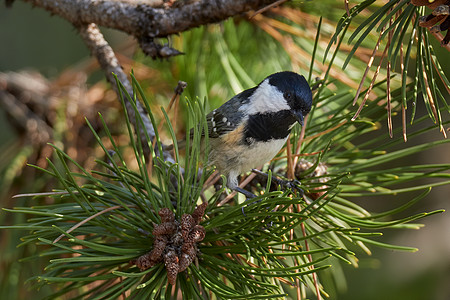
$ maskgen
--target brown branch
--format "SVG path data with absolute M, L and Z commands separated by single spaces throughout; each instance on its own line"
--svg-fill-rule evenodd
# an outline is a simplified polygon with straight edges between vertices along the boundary
M 25 131 L 29 140 L 32 144 L 41 145 L 49 142 L 52 135 L 52 129 L 38 116 L 23 103 L 14 96 L 4 91 L 0 90 L 0 105 L 4 107 L 7 112 L 13 119 L 17 125 L 17 127 L 22 127 Z
M 11 118 L 11 122 L 15 128 L 26 133 L 28 141 L 36 145 L 43 145 L 51 140 L 53 132 L 51 127 L 46 121 L 46 115 L 51 109 L 52 103 L 50 87 L 50 83 L 37 73 L 24 71 L 19 73 L 14 72 L 0 73 L 0 105 Z
M 119 30 L 134 36 L 139 40 L 151 38 L 165 37 L 203 25 L 222 21 L 226 19 L 252 10 L 256 10 L 276 2 L 275 0 L 201 0 L 178 5 L 172 8 L 156 8 L 143 1 L 134 1 L 100 0 L 96 1 L 88 0 L 22 0 L 31 3 L 35 6 L 43 8 L 52 13 L 60 16 L 73 24 L 92 23 L 102 26 Z
M 127 76 L 120 65 L 118 60 L 115 55 L 113 50 L 104 38 L 97 25 L 92 23 L 87 25 L 78 25 L 80 35 L 83 39 L 92 54 L 98 61 L 108 80 L 118 95 L 120 95 L 120 91 L 113 74 L 115 74 L 124 87 L 128 94 L 133 97 L 133 88 Z M 142 120 L 144 127 L 138 126 L 138 121 L 136 118 L 135 110 L 130 102 L 124 97 L 127 112 L 130 120 L 134 126 L 136 134 L 139 134 L 145 157 L 149 158 L 150 170 L 153 163 L 152 157 L 150 154 L 150 148 L 148 142 L 155 141 L 155 130 L 146 111 L 140 102 L 136 101 L 137 112 Z M 176 162 L 169 150 L 163 146 L 163 161 Z M 178 87 L 175 91 L 178 95 L 182 93 L 184 88 Z M 176 177 L 171 176 L 171 181 L 176 185 Z M 158 147 L 153 147 L 158 155 L 159 151 Z M 185 86 L 180 81 L 179 86 Z M 148 140 L 146 134 L 148 135 Z
M 80 25 L 78 28 L 80 35 L 89 49 L 92 55 L 96 58 L 105 74 L 106 78 L 118 95 L 120 95 L 119 87 L 116 85 L 116 81 L 113 74 L 117 75 L 118 80 L 122 83 L 129 95 L 133 97 L 133 90 L 132 86 L 115 55 L 113 50 L 103 36 L 96 24 L 91 23 L 87 25 Z M 145 129 L 151 140 L 155 137 L 155 132 L 147 113 L 139 101 L 136 101 L 137 112 L 138 112 L 143 122 Z M 137 122 L 134 108 L 133 108 L 131 103 L 124 97 L 126 108 L 130 119 L 137 130 Z M 149 154 L 149 149 L 147 143 L 144 141 L 148 141 L 142 128 L 139 132 L 147 158 Z

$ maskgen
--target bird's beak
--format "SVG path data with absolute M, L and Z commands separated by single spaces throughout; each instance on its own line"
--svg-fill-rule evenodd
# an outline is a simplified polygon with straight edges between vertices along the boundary
M 293 114 L 298 123 L 302 126 L 303 126 L 303 115 L 302 111 L 294 111 Z

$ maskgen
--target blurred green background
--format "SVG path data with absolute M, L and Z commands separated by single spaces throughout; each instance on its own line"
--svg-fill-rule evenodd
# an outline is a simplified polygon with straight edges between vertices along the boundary
M 416 253 L 397 252 L 374 248 L 372 256 L 360 255 L 360 267 L 356 269 L 344 265 L 341 276 L 347 280 L 339 283 L 337 294 L 332 294 L 332 299 L 445 300 L 450 299 L 450 219 L 447 212 L 420 220 L 426 226 L 418 231 L 408 231 L 388 232 L 385 237 L 386 242 L 420 248 Z M 82 65 L 89 57 L 88 51 L 72 26 L 58 17 L 52 17 L 41 9 L 34 9 L 28 4 L 16 0 L 12 9 L 0 8 L 0 72 L 34 70 L 41 72 L 46 78 L 53 79 L 59 76 L 61 72 L 74 65 Z M 13 234 L 1 231 L 1 258 L 2 288 L 0 299 L 21 299 L 29 293 L 24 291 L 22 277 L 13 272 L 22 268 L 13 268 L 5 262 L 16 259 L 18 252 L 15 247 L 19 242 L 19 233 Z M 450 209 L 450 186 L 444 186 L 433 189 L 429 197 L 412 208 L 406 213 L 411 214 L 438 209 Z M 410 158 L 413 162 L 430 163 L 450 163 L 450 146 L 446 144 Z M 0 145 L 4 149 L 17 142 L 17 134 L 8 122 L 4 109 L 0 107 Z M 115 50 L 120 49 L 129 57 L 133 51 L 122 45 L 132 42 L 130 38 L 118 32 L 107 30 L 105 35 Z M 166 83 L 162 84 L 163 93 L 170 95 L 172 89 L 178 80 L 185 80 L 182 73 L 167 69 L 160 79 Z M 356 200 L 369 210 L 378 211 L 385 210 L 392 206 L 391 199 L 372 198 Z M 11 194 L 0 193 L 3 208 L 24 204 L 23 200 L 11 199 Z M 144 62 L 149 69 L 161 70 L 170 67 L 170 63 L 145 59 Z M 101 72 L 93 71 L 88 80 L 88 84 L 95 84 L 98 80 L 103 81 Z M 444 138 L 436 129 L 428 137 L 430 141 Z M 424 104 L 419 101 L 418 116 L 426 114 Z M 3 224 L 13 221 L 1 212 L 0 220 Z M 400 126 L 400 116 L 394 116 L 394 127 Z M 410 145 L 426 142 L 412 140 L 406 142 Z M 189 56 L 189 49 L 185 48 L 187 59 L 197 59 Z M 193 89 L 186 92 L 195 94 L 202 89 Z M 378 132 L 387 137 L 386 127 Z M 447 63 L 445 73 L 450 74 L 450 64 Z M 10 290 L 15 287 L 22 292 L 17 294 Z M 187 82 L 192 88 L 201 83 Z M 39 270 L 39 266 L 35 266 L 31 272 Z M 148 83 L 157 87 L 158 82 Z M 196 94 L 200 97 L 207 96 L 203 94 Z M 261 79 L 253 77 L 254 82 Z M 316 10 L 322 9 L 317 5 Z M 244 48 L 245 41 L 241 41 Z M 4 178 L 5 172 L 0 179 Z

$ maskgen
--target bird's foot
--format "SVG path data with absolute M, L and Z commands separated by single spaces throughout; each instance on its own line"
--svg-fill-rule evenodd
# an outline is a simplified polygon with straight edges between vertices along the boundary
M 254 194 L 246 190 L 239 187 L 235 187 L 234 189 L 235 191 L 240 193 L 247 197 L 246 202 L 248 202 L 252 199 L 256 197 Z M 243 215 L 246 217 L 246 215 L 244 209 L 244 205 L 241 209 Z M 260 201 L 253 201 L 252 203 L 248 203 L 246 206 L 256 203 L 257 203 L 262 200 L 258 200 Z
M 232 189 L 235 190 L 235 191 L 240 193 L 246 196 L 248 201 L 249 198 L 250 199 L 254 198 L 257 196 L 252 193 L 246 190 L 239 187 L 236 187 Z
M 281 179 L 273 175 L 271 177 L 272 182 L 284 188 L 290 189 L 292 191 L 297 191 L 300 195 L 304 195 L 304 192 L 302 188 L 300 188 L 301 184 L 298 180 L 287 180 Z M 252 172 L 265 177 L 268 179 L 269 175 L 261 171 L 256 169 L 252 169 Z
M 245 213 L 245 207 L 255 204 L 260 202 L 262 200 L 252 201 L 251 203 L 247 203 L 248 202 L 249 202 L 254 198 L 257 196 L 248 191 L 238 187 L 234 188 L 234 190 L 246 196 L 247 198 L 245 202 L 246 202 L 246 206 L 241 207 L 241 211 L 244 217 L 248 217 L 247 216 Z M 271 221 L 264 226 L 265 229 L 268 229 L 272 227 L 273 226 L 273 222 Z M 263 220 L 265 221 L 269 218 L 267 217 Z

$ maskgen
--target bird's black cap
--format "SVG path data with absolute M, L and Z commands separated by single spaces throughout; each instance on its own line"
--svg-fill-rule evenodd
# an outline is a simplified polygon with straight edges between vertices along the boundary
M 312 94 L 311 89 L 304 76 L 298 74 L 294 72 L 286 71 L 275 73 L 267 77 L 270 84 L 277 87 L 283 94 L 287 102 L 292 109 L 302 111 L 305 116 L 311 109 L 312 103 Z

